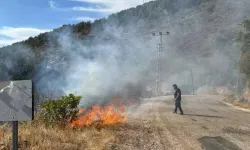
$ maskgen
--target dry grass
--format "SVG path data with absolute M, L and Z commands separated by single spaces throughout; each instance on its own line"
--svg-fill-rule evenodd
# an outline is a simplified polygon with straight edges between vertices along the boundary
M 27 123 L 19 125 L 19 141 L 20 149 L 31 150 L 73 150 L 71 149 L 78 150 L 82 150 L 86 149 L 91 150 L 98 150 L 103 149 L 107 143 L 113 140 L 116 134 L 111 130 L 105 129 L 100 130 L 100 131 L 93 127 L 82 129 L 73 129 L 69 127 L 65 128 L 55 127 L 47 127 L 43 124 L 39 123 Z M 0 136 L 0 149 L 10 149 L 11 141 L 10 142 L 11 137 L 11 133 L 10 128 L 5 126 L 1 126 L 0 129 L 1 138 Z
M 250 103 L 245 103 L 244 101 L 244 103 L 237 100 L 237 99 L 234 95 L 231 95 L 227 96 L 224 100 L 224 101 L 234 105 L 235 106 L 242 107 L 240 108 L 250 109 Z
M 233 105 L 238 106 L 243 108 L 248 109 L 250 110 L 250 104 L 248 103 L 234 102 Z
M 232 104 L 238 99 L 232 94 L 227 96 L 226 97 L 224 100 L 224 101 Z
M 121 149 L 149 149 L 145 147 L 157 146 L 157 141 L 159 140 L 155 136 L 162 132 L 161 129 L 148 123 L 143 123 L 141 122 L 118 125 L 108 126 L 98 129 L 95 127 L 87 127 L 80 129 L 72 129 L 71 127 L 61 128 L 57 126 L 51 127 L 47 127 L 42 123 L 36 120 L 30 122 L 24 123 L 19 123 L 19 142 L 20 150 L 86 150 L 103 150 L 110 149 L 108 150 Z M 0 150 L 7 150 L 11 149 L 11 130 L 10 126 L 5 125 L 0 127 Z

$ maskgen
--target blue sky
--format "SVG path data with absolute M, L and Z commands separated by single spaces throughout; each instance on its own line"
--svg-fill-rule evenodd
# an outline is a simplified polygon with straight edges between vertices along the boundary
M 0 0 L 0 47 L 11 44 L 15 42 L 24 40 L 31 36 L 35 36 L 43 32 L 49 31 L 60 26 L 64 24 L 73 24 L 77 23 L 81 21 L 90 21 L 107 16 L 112 13 L 118 12 L 118 11 L 139 5 L 143 3 L 143 0 Z

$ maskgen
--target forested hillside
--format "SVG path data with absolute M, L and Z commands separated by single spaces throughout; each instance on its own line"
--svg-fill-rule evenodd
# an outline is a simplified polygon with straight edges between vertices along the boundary
M 235 86 L 237 81 L 238 69 L 238 62 L 240 58 L 240 46 L 237 45 L 236 36 L 242 26 L 238 25 L 250 15 L 250 2 L 247 0 L 236 2 L 232 0 L 212 0 L 208 1 L 202 0 L 161 0 L 149 2 L 135 8 L 131 8 L 111 15 L 107 18 L 96 20 L 92 23 L 88 22 L 84 22 L 74 25 L 65 25 L 47 33 L 43 33 L 35 37 L 31 37 L 26 40 L 0 49 L 1 80 L 12 79 L 32 79 L 39 88 L 47 88 L 52 86 L 60 87 L 63 92 L 67 92 L 70 89 L 77 89 L 76 91 L 85 91 L 82 95 L 98 95 L 96 91 L 101 91 L 106 94 L 112 91 L 102 89 L 111 89 L 115 86 L 112 80 L 116 80 L 120 87 L 114 92 L 126 91 L 130 94 L 130 90 L 124 90 L 123 87 L 131 89 L 140 85 L 139 88 L 149 86 L 154 89 L 155 87 L 155 77 L 157 56 L 156 50 L 159 37 L 153 37 L 152 33 L 169 31 L 171 35 L 163 37 L 163 47 L 165 52 L 162 52 L 160 57 L 161 67 L 161 90 L 166 91 L 173 82 L 182 85 L 190 86 L 191 82 L 190 69 L 194 74 L 194 78 L 195 88 L 206 85 L 215 85 L 222 86 L 226 85 Z M 141 95 L 141 90 L 132 90 L 136 93 Z M 78 81 L 84 79 L 84 84 Z
M 82 22 L 78 24 L 74 25 L 63 25 L 63 26 L 53 30 L 53 32 L 43 33 L 35 37 L 31 37 L 24 41 L 13 44 L 9 46 L 4 47 L 0 49 L 1 54 L 1 58 L 9 58 L 15 60 L 12 65 L 22 65 L 20 66 L 12 67 L 14 68 L 18 67 L 19 68 L 26 66 L 26 61 L 21 58 L 17 61 L 14 56 L 21 54 L 20 49 L 29 49 L 33 54 L 35 58 L 33 65 L 35 64 L 39 64 L 44 57 L 43 57 L 47 49 L 52 47 L 53 48 L 58 47 L 58 39 L 60 34 L 70 34 L 74 40 L 91 40 L 91 35 L 96 35 L 100 32 L 104 31 L 105 26 L 114 25 L 117 27 L 121 27 L 137 23 L 139 20 L 144 19 L 148 22 L 151 21 L 158 20 L 159 17 L 162 16 L 165 11 L 173 14 L 184 8 L 192 7 L 199 4 L 197 0 L 189 0 L 184 2 L 168 0 L 163 1 L 151 2 L 135 8 L 131 8 L 109 16 L 108 19 L 102 18 L 104 19 L 95 20 L 94 23 L 86 22 Z M 20 79 L 31 78 L 33 72 L 36 67 L 30 66 L 31 64 L 27 62 L 27 67 L 24 69 L 17 72 L 6 66 L 6 61 L 1 60 L 1 64 L 3 72 L 8 70 L 8 74 L 1 74 L 1 79 L 6 79 L 8 75 L 11 78 L 16 79 Z M 145 29 L 146 31 L 149 25 L 145 25 Z

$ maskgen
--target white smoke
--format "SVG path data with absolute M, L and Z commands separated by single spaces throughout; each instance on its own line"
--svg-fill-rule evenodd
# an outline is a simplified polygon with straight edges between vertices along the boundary
M 153 22 L 146 18 L 137 22 L 130 22 L 126 25 L 121 27 L 116 24 L 117 20 L 104 24 L 104 31 L 97 34 L 93 29 L 94 39 L 91 44 L 81 41 L 74 41 L 71 34 L 61 34 L 58 40 L 60 47 L 59 51 L 66 53 L 70 60 L 66 72 L 66 86 L 62 87 L 65 93 L 74 93 L 83 95 L 83 105 L 93 100 L 93 97 L 105 98 L 109 94 L 132 93 L 134 89 L 126 89 L 127 84 L 138 85 L 143 85 L 137 87 L 142 89 L 151 88 L 156 89 L 157 55 L 157 45 L 159 41 L 159 37 L 153 37 L 151 31 L 157 32 L 169 30 L 171 35 L 163 37 L 164 50 L 161 54 L 160 62 L 161 66 L 161 92 L 169 91 L 174 83 L 181 86 L 185 85 L 192 91 L 191 71 L 192 71 L 194 83 L 196 88 L 207 84 L 214 85 L 224 85 L 236 81 L 237 68 L 233 67 L 238 61 L 231 59 L 239 56 L 238 47 L 234 47 L 235 43 L 234 36 L 239 23 L 243 21 L 244 17 L 248 14 L 246 6 L 250 6 L 248 1 L 235 2 L 231 0 L 226 1 L 215 1 L 207 2 L 199 6 L 188 9 L 184 9 L 186 4 L 181 5 L 182 10 L 174 14 L 160 12 L 157 20 Z M 147 30 L 135 28 L 142 25 L 143 22 Z M 93 55 L 93 58 L 86 58 L 79 54 Z M 146 6 L 150 9 L 153 3 L 150 3 Z M 105 38 L 110 39 L 105 42 Z M 182 2 L 175 2 L 177 4 Z M 163 1 L 157 2 L 162 3 Z M 127 33 L 123 32 L 130 31 Z
M 246 0 L 236 2 L 232 0 L 222 0 L 206 2 L 198 6 L 189 7 L 189 4 L 179 0 L 172 3 L 171 10 L 165 9 L 163 11 L 161 6 L 168 6 L 168 1 L 162 1 L 152 2 L 137 8 L 145 9 L 149 12 L 148 16 L 138 20 L 132 15 L 134 10 L 127 10 L 127 15 L 119 20 L 112 15 L 107 21 L 102 20 L 103 31 L 94 26 L 91 32 L 93 39 L 83 40 L 77 40 L 73 35 L 71 29 L 60 34 L 57 40 L 57 47 L 48 49 L 48 59 L 43 62 L 44 66 L 48 67 L 61 73 L 63 78 L 55 76 L 45 75 L 45 81 L 49 81 L 51 85 L 55 85 L 66 93 L 73 93 L 83 95 L 82 105 L 87 105 L 90 103 L 102 102 L 107 100 L 111 100 L 113 96 L 119 95 L 125 98 L 142 96 L 142 92 L 151 90 L 156 91 L 157 61 L 157 45 L 159 42 L 159 36 L 152 36 L 152 32 L 169 31 L 170 35 L 163 37 L 163 50 L 160 57 L 160 71 L 161 84 L 160 88 L 163 93 L 171 90 L 173 83 L 180 86 L 185 86 L 187 91 L 192 92 L 192 84 L 191 71 L 192 71 L 195 88 L 205 85 L 228 85 L 228 83 L 235 85 L 237 77 L 237 69 L 236 67 L 239 55 L 239 49 L 236 45 L 235 37 L 239 23 L 241 23 L 250 12 L 248 9 L 250 5 L 250 1 Z M 120 21 L 124 23 L 122 25 L 118 25 Z M 43 68 L 40 73 L 47 70 Z M 44 82 L 40 82 L 37 84 L 44 84 Z

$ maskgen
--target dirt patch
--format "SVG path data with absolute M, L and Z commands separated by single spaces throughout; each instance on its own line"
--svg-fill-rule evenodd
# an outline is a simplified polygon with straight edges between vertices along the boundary
M 219 111 L 209 108 L 210 111 L 214 112 L 218 112 Z
M 202 148 L 206 150 L 241 150 L 237 145 L 228 140 L 224 138 L 219 136 L 215 137 L 203 136 L 205 137 L 203 137 L 197 140 L 202 144 Z
M 205 126 L 201 126 L 202 128 L 207 130 L 209 129 Z
M 106 150 L 119 150 L 136 149 L 140 150 L 157 149 L 164 149 L 160 147 L 162 147 L 162 144 L 157 137 L 158 136 L 160 135 L 158 134 L 164 130 L 159 127 L 155 126 L 150 123 L 148 125 L 143 123 L 144 124 L 129 124 L 121 125 L 119 128 L 119 132 L 116 136 L 114 140 L 109 144 L 107 146 L 105 149 Z

